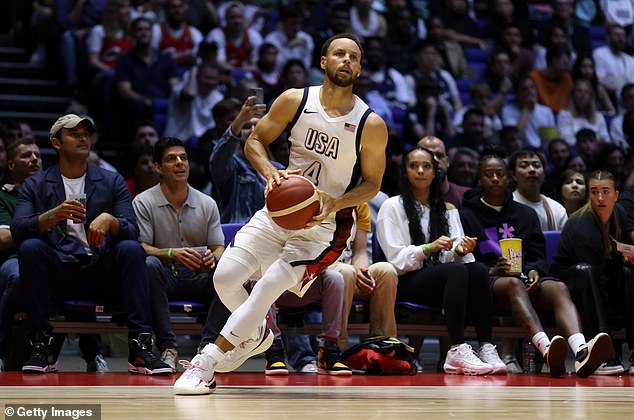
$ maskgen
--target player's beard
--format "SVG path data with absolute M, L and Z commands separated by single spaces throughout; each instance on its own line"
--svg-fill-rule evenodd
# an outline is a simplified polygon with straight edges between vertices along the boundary
M 350 77 L 348 79 L 344 79 L 338 76 L 336 70 L 334 71 L 326 69 L 326 75 L 329 80 L 330 81 L 334 84 L 339 87 L 349 87 L 355 82 L 356 78 L 353 74 L 350 74 Z

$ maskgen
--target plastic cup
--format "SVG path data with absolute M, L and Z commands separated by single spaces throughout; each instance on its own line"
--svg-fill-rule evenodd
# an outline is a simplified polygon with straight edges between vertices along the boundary
M 511 267 L 510 270 L 510 274 L 518 274 L 522 272 L 522 240 L 518 238 L 511 238 L 509 239 L 502 239 L 499 241 L 501 249 L 502 256 L 509 261 Z
M 194 247 L 191 247 L 192 249 L 201 255 L 201 257 L 203 257 L 208 249 L 207 246 L 198 246 Z

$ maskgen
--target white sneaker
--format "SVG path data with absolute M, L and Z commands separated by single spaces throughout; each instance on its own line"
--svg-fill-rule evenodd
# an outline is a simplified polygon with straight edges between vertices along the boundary
M 506 375 L 508 371 L 506 364 L 501 360 L 497 351 L 496 346 L 490 343 L 487 343 L 479 349 L 477 355 L 479 359 L 484 362 L 489 364 L 494 369 L 490 374 L 497 375 Z
M 234 371 L 238 368 L 249 358 L 260 353 L 264 352 L 270 348 L 274 339 L 274 334 L 266 325 L 266 321 L 263 321 L 262 325 L 258 328 L 258 336 L 252 339 L 246 340 L 229 352 L 225 353 L 225 358 L 218 362 L 215 371 L 221 373 L 225 373 Z
M 444 368 L 445 373 L 452 374 L 477 375 L 485 375 L 492 372 L 493 368 L 490 364 L 486 363 L 479 359 L 469 344 L 463 343 L 456 347 L 451 349 L 447 353 Z
M 506 364 L 507 368 L 507 373 L 512 374 L 522 374 L 523 370 L 520 365 L 514 354 L 506 353 L 501 356 L 502 361 Z
M 308 363 L 307 362 L 304 366 L 303 365 L 299 371 L 301 373 L 317 373 L 318 371 L 316 361 L 312 361 Z
M 608 376 L 618 376 L 624 374 L 625 370 L 622 364 L 618 361 L 609 361 L 602 364 L 592 373 L 593 375 Z
M 176 363 L 178 359 L 178 353 L 176 349 L 172 348 L 167 348 L 161 353 L 160 357 L 160 360 L 164 363 L 171 367 L 173 372 L 176 372 Z
M 589 376 L 604 364 L 614 351 L 610 337 L 605 333 L 599 333 L 597 335 L 578 351 L 575 357 L 575 369 L 578 377 L 584 378 Z M 620 364 L 621 372 L 623 372 L 622 364 L 621 366 Z M 604 373 L 607 374 L 619 374 L 617 373 Z
M 201 354 L 197 354 L 190 362 L 183 360 L 178 362 L 185 368 L 185 372 L 178 378 L 174 385 L 174 393 L 178 395 L 194 395 L 209 394 L 215 391 L 216 385 L 212 363 L 213 361 L 209 355 Z

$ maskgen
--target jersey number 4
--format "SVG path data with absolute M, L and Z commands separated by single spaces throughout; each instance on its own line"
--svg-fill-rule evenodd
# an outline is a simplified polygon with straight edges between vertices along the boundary
M 321 162 L 317 161 L 315 161 L 309 165 L 308 168 L 303 171 L 302 175 L 307 178 L 310 179 L 317 187 L 319 184 L 319 178 L 322 166 L 321 167 Z

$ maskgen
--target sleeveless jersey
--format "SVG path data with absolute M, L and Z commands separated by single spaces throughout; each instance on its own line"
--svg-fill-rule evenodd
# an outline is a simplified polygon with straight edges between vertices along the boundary
M 295 116 L 290 125 L 289 144 L 290 142 L 289 169 L 300 169 L 302 175 L 311 180 L 318 188 L 334 197 L 339 197 L 359 183 L 361 178 L 360 163 L 359 157 L 360 153 L 361 134 L 366 120 L 371 110 L 356 94 L 354 108 L 346 115 L 335 117 L 329 117 L 320 103 L 319 96 L 321 85 L 304 88 L 304 94 Z
M 119 56 L 131 50 L 133 46 L 133 40 L 127 36 L 121 39 L 106 38 L 104 39 L 102 49 L 100 53 L 100 60 L 110 68 L 115 69 L 117 61 Z
M 251 55 L 252 47 L 250 44 L 249 35 L 247 30 L 243 31 L 241 44 L 234 44 L 226 29 L 223 32 L 225 36 L 226 44 L 226 61 L 234 67 L 237 68 L 241 68 L 248 64 Z
M 165 23 L 164 23 L 160 25 L 161 31 L 161 40 L 159 48 L 163 52 L 168 51 L 166 52 L 176 51 L 175 60 L 177 64 L 182 64 L 186 58 L 186 54 L 191 53 L 194 47 L 194 45 L 189 25 L 184 23 L 182 29 L 180 36 L 174 37 Z

